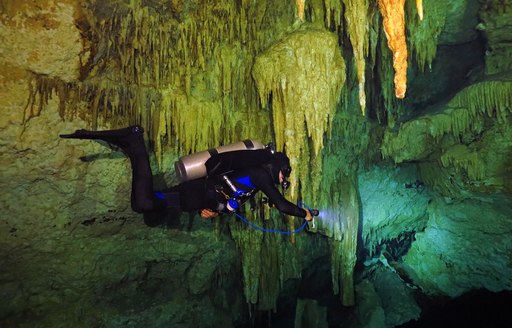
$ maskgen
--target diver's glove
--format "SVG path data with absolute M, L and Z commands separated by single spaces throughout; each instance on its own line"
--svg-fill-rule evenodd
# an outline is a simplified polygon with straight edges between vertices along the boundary
M 304 209 L 307 213 L 306 217 L 305 218 L 306 221 L 310 221 L 314 219 L 314 217 L 315 217 L 319 215 L 319 210 L 313 209 L 304 208 Z
M 199 213 L 202 218 L 207 218 L 205 219 L 217 217 L 220 213 L 216 211 L 207 208 L 199 210 Z
M 313 214 L 310 209 L 306 208 L 302 208 L 306 211 L 306 215 L 304 219 L 309 222 L 309 221 L 313 220 L 314 215 Z

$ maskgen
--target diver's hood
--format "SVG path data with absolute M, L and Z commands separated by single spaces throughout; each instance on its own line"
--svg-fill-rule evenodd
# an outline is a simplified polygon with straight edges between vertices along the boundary
M 270 163 L 270 168 L 271 174 L 273 179 L 276 184 L 279 184 L 279 172 L 280 170 L 283 174 L 286 179 L 290 176 L 291 170 L 290 162 L 289 158 L 283 153 L 281 152 L 277 152 L 273 154 L 272 159 Z

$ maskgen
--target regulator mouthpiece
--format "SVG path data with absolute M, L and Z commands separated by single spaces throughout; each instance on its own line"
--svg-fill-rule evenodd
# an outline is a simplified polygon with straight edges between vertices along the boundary
M 290 182 L 285 179 L 284 179 L 282 183 L 281 184 L 283 191 L 283 193 L 286 192 L 286 191 L 289 187 L 290 186 Z
M 271 142 L 269 143 L 265 145 L 264 144 L 264 149 L 268 150 L 271 154 L 274 154 L 275 152 L 275 148 L 273 143 Z

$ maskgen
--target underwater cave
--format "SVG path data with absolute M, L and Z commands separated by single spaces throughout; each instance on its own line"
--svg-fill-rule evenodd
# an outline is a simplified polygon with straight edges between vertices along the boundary
M 4 0 L 0 2 L 0 130 L 1 173 L 0 262 L 0 327 L 415 327 L 512 327 L 512 90 L 512 0 L 109 0 Z M 122 128 L 133 125 L 143 126 L 155 191 L 181 183 L 174 163 L 187 156 L 248 140 L 269 144 L 288 155 L 292 169 L 284 196 L 291 202 L 320 210 L 312 222 L 279 212 L 261 191 L 241 206 L 236 215 L 226 213 L 207 219 L 196 213 L 137 213 L 131 209 L 132 168 L 122 149 L 105 142 L 61 139 L 59 135 L 81 129 L 96 131 Z

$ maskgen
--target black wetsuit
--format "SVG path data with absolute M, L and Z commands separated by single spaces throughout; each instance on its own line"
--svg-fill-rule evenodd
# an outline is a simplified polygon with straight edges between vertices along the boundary
M 219 176 L 212 178 L 203 178 L 183 183 L 164 191 L 158 192 L 153 189 L 153 179 L 148 154 L 143 137 L 144 130 L 136 125 L 121 129 L 100 131 L 78 130 L 71 134 L 60 134 L 61 138 L 102 140 L 119 147 L 126 153 L 130 160 L 132 168 L 132 183 L 131 204 L 134 211 L 141 213 L 148 213 L 163 212 L 171 209 L 191 212 L 207 208 L 218 211 L 220 204 L 226 203 L 226 198 L 223 193 L 232 196 L 233 192 Z M 228 177 L 237 188 L 247 191 L 252 190 L 251 197 L 258 191 L 262 191 L 279 210 L 287 214 L 300 217 L 306 217 L 306 211 L 287 201 L 276 188 L 272 172 L 260 166 L 256 166 L 228 173 Z M 235 154 L 232 160 L 238 160 Z M 246 160 L 249 164 L 254 163 L 250 160 Z
M 205 208 L 217 210 L 223 207 L 227 201 L 226 195 L 231 198 L 234 193 L 221 176 L 211 178 L 202 178 L 182 183 L 168 191 L 179 193 L 179 207 L 184 211 L 190 212 L 200 210 Z M 286 214 L 303 218 L 306 217 L 306 211 L 298 207 L 284 198 L 277 188 L 270 173 L 264 167 L 253 167 L 226 174 L 229 180 L 236 186 L 237 190 L 241 190 L 245 193 L 249 193 L 253 197 L 259 191 L 263 192 L 268 198 L 270 202 L 274 204 L 277 209 Z M 165 197 L 172 196 L 166 191 Z M 172 203 L 168 205 L 172 206 Z

